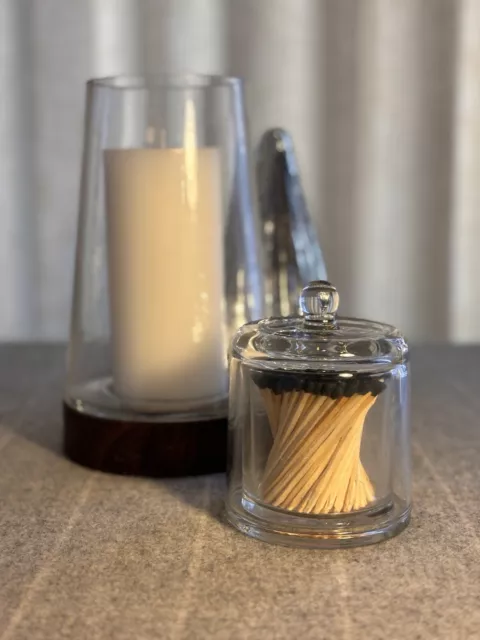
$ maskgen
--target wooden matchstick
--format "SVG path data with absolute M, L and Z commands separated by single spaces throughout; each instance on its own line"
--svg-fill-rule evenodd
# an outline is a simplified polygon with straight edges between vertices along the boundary
M 329 379 L 319 381 L 302 373 L 296 378 L 281 376 L 274 380 L 271 373 L 264 377 L 259 373 L 254 379 L 260 388 L 273 439 L 273 444 L 268 457 L 260 489 L 265 502 L 284 509 L 310 514 L 351 512 L 365 507 L 375 499 L 374 489 L 359 457 L 365 420 L 378 395 L 384 388 L 383 380 L 365 375 L 346 383 L 342 378 L 338 383 Z

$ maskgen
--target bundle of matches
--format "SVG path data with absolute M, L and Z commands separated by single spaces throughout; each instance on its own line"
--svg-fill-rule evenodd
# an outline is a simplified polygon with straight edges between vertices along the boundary
M 374 489 L 360 459 L 360 449 L 365 418 L 380 392 L 386 387 L 383 379 L 365 374 L 326 374 L 320 377 L 318 372 L 284 373 L 254 371 L 252 375 L 253 381 L 259 388 L 266 410 L 273 438 L 273 444 L 268 457 L 261 487 L 262 499 L 271 505 L 289 510 L 310 514 L 351 512 L 365 507 L 375 498 Z

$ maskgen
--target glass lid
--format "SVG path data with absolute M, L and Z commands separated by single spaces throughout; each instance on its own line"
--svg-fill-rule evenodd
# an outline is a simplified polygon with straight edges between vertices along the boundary
M 369 320 L 336 316 L 339 303 L 339 294 L 333 285 L 325 281 L 313 281 L 303 289 L 298 302 L 303 315 L 278 318 L 270 318 L 246 325 L 237 333 L 233 344 L 234 353 L 243 359 L 254 359 L 259 363 L 277 360 L 292 361 L 288 367 L 299 369 L 351 368 L 357 365 L 361 368 L 377 365 L 390 365 L 406 362 L 408 355 L 408 346 L 403 336 L 394 326 Z

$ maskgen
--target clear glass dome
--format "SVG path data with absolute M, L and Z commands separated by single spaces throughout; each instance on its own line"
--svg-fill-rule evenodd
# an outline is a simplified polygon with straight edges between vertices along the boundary
M 365 320 L 337 317 L 338 293 L 328 282 L 316 281 L 305 288 L 299 298 L 303 316 L 267 319 L 246 325 L 237 332 L 232 345 L 230 404 L 230 468 L 227 513 L 231 522 L 242 531 L 268 541 L 309 546 L 334 546 L 364 544 L 394 535 L 407 524 L 410 512 L 409 387 L 408 346 L 401 334 L 392 326 Z
M 300 307 L 304 315 L 284 318 L 270 318 L 243 326 L 233 340 L 233 354 L 240 358 L 254 358 L 258 360 L 259 365 L 268 368 L 280 366 L 286 369 L 311 370 L 377 369 L 403 363 L 408 356 L 408 348 L 405 340 L 398 330 L 391 325 L 362 319 L 337 317 L 338 294 L 328 282 L 324 286 L 322 280 L 305 287 L 300 298 Z M 318 304 L 317 295 L 326 289 L 327 297 L 325 309 L 317 309 Z
M 264 300 L 258 231 L 251 200 L 247 142 L 241 81 L 232 77 L 181 75 L 106 78 L 88 82 L 87 108 L 71 328 L 64 404 L 66 453 L 76 460 L 102 470 L 135 473 L 162 475 L 224 470 L 228 392 L 228 346 L 231 335 L 245 322 L 263 316 Z M 214 440 L 215 455 L 205 454 L 205 439 Z

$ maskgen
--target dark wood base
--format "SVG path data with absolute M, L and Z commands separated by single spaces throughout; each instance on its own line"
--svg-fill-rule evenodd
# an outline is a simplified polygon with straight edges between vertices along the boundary
M 63 407 L 64 423 L 64 451 L 68 458 L 84 466 L 110 473 L 156 477 L 168 477 L 206 474 L 226 471 L 227 425 L 227 418 L 185 423 L 155 423 L 104 419 L 78 412 L 64 403 Z

